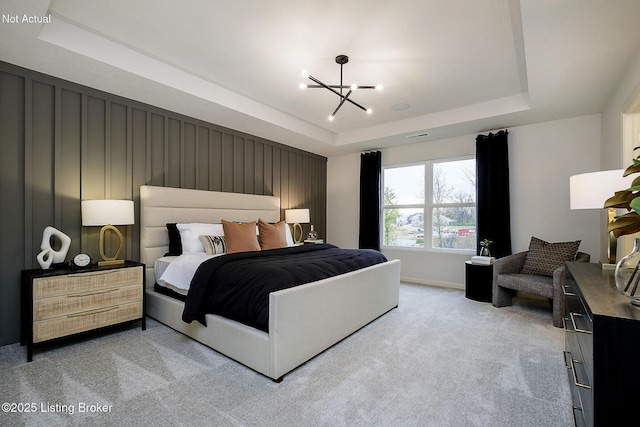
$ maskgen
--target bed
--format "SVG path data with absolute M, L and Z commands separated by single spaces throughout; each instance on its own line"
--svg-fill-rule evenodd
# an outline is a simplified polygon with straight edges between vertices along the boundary
M 270 293 L 268 299 L 268 332 L 213 314 L 206 314 L 206 326 L 198 322 L 185 323 L 182 319 L 184 302 L 158 292 L 154 289 L 155 281 L 154 262 L 168 253 L 169 239 L 166 224 L 179 222 L 188 223 L 219 223 L 223 219 L 243 222 L 254 221 L 258 218 L 271 222 L 279 222 L 281 209 L 279 197 L 150 186 L 141 186 L 140 191 L 141 243 L 141 260 L 146 266 L 146 315 L 164 324 L 274 380 L 281 381 L 284 375 L 397 306 L 399 298 L 400 261 L 393 260 L 314 282 Z

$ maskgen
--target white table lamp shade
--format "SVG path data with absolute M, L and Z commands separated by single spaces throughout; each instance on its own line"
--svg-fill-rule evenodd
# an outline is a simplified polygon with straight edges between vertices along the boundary
M 609 198 L 613 196 L 616 191 L 621 191 L 630 187 L 633 180 L 633 176 L 623 177 L 624 169 L 601 171 L 570 176 L 570 209 L 603 209 L 605 201 Z
M 310 218 L 309 209 L 286 209 L 285 212 L 285 223 L 310 223 Z
M 130 225 L 135 223 L 134 218 L 134 202 L 130 200 L 86 200 L 81 202 L 82 218 L 82 226 L 88 226 L 123 225 Z

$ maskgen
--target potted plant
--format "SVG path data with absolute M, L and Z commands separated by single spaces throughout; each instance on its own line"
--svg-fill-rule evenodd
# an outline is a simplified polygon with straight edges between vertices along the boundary
M 612 232 L 615 238 L 625 235 L 633 234 L 640 231 L 640 176 L 634 179 L 630 188 L 618 191 L 610 198 L 606 200 L 603 207 L 606 209 L 610 208 L 619 209 L 628 209 L 627 213 L 615 217 L 608 225 L 608 232 Z M 640 173 L 640 160 L 634 157 L 633 164 L 624 171 L 623 176 L 627 176 L 634 173 Z
M 486 239 L 481 240 L 479 244 L 481 246 L 480 255 L 481 256 L 491 256 L 489 248 L 493 243 L 493 241 L 485 238 Z
M 621 236 L 640 232 L 640 175 L 633 180 L 631 187 L 615 192 L 614 196 L 605 201 L 604 208 L 626 209 L 627 213 L 615 217 L 608 223 L 608 231 L 616 239 Z M 631 304 L 640 305 L 640 238 L 635 238 L 633 251 L 617 262 L 615 272 L 615 281 L 617 290 L 630 299 Z M 636 173 L 640 173 L 640 162 L 639 158 L 634 158 L 631 166 L 627 167 L 623 174 L 624 177 Z

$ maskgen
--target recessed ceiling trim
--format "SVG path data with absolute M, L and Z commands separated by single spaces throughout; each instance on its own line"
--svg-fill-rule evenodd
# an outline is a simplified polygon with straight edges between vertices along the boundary
M 337 138 L 337 146 L 346 145 L 401 134 L 413 133 L 421 129 L 432 129 L 454 124 L 458 124 L 529 110 L 528 94 L 519 94 L 511 96 L 440 112 L 371 127 L 356 131 L 340 133 Z
M 126 71 L 194 96 L 291 131 L 305 135 L 331 145 L 335 145 L 335 133 L 312 124 L 233 92 L 218 85 L 137 51 L 101 35 L 88 30 L 50 11 L 53 17 L 52 22 L 43 26 L 38 36 L 41 40 Z

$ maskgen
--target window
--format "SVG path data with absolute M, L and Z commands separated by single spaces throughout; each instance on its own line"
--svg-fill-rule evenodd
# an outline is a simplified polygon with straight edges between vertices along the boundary
M 417 164 L 385 167 L 384 172 L 384 201 L 383 246 L 426 248 L 437 250 L 453 250 L 476 251 L 476 213 L 475 158 L 457 158 L 425 162 Z

